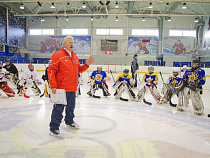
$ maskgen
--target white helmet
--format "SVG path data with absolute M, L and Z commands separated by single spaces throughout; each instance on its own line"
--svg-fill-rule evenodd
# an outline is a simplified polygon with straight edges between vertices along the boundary
M 175 72 L 179 73 L 180 72 L 180 68 L 178 67 L 174 67 L 172 72 L 174 73 Z

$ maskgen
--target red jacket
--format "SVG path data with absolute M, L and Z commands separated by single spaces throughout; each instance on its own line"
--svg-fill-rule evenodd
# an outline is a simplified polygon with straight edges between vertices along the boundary
M 72 50 L 71 58 L 68 52 L 63 48 L 62 47 L 61 51 L 55 52 L 52 56 L 49 65 L 48 72 L 48 76 L 50 84 L 50 88 L 63 89 L 65 89 L 66 92 L 75 91 L 77 90 L 78 80 L 78 73 L 81 73 L 88 69 L 88 66 L 85 64 L 81 66 L 79 62 L 79 60 L 75 53 Z

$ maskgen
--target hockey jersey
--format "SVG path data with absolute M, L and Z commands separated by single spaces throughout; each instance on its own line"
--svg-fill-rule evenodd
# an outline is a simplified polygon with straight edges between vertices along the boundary
M 125 84 L 129 83 L 127 84 L 132 85 L 130 84 L 130 80 L 132 77 L 133 76 L 129 75 L 126 77 L 122 74 L 118 76 L 116 80 L 117 83 L 118 79 L 121 83 Z
M 149 83 L 153 81 L 155 81 L 157 86 L 158 84 L 158 77 L 157 73 L 153 73 L 151 74 L 148 72 L 147 71 L 144 75 L 142 80 L 146 82 L 146 86 L 150 86 Z
M 179 75 L 175 77 L 174 75 L 170 75 L 168 80 L 167 83 L 169 87 L 171 86 L 174 87 L 177 86 L 175 85 L 179 83 L 180 79 Z
M 186 80 L 188 85 L 196 85 L 200 80 L 203 86 L 204 85 L 206 81 L 205 72 L 203 69 L 199 68 L 193 71 L 192 72 L 192 68 L 188 69 L 187 69 L 183 77 L 183 79 L 184 79 Z M 202 90 L 202 85 L 200 88 L 201 92 Z
M 35 71 L 31 71 L 28 69 L 26 69 L 23 74 L 22 78 L 26 80 L 26 83 L 31 83 L 31 82 L 36 80 L 37 74 L 38 73 L 34 70 Z
M 3 69 L 0 69 L 0 82 L 4 82 L 7 81 L 8 78 L 9 80 L 10 74 L 5 68 L 1 68 Z
M 103 82 L 103 81 L 107 76 L 105 71 L 98 72 L 96 69 L 95 71 L 93 71 L 90 77 L 95 80 L 95 83 L 99 83 Z

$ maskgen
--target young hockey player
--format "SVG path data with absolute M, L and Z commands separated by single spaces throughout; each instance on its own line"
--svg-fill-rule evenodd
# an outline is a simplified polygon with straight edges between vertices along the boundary
M 80 74 L 79 72 L 78 75 L 78 88 L 77 86 L 76 96 L 82 95 L 81 94 L 80 85 L 83 85 L 84 83 L 84 82 L 81 75 Z
M 121 97 L 122 94 L 125 90 L 126 92 L 129 96 L 131 100 L 135 100 L 135 95 L 133 91 L 132 90 L 131 85 L 132 87 L 135 83 L 135 80 L 133 79 L 131 75 L 129 75 L 129 71 L 128 69 L 124 69 L 123 74 L 119 75 L 116 80 L 114 85 L 112 86 L 114 87 L 116 91 L 114 95 L 116 99 L 120 98 L 122 100 L 128 101 L 128 99 L 125 99 Z
M 41 92 L 36 83 L 37 72 L 35 71 L 34 70 L 34 66 L 31 64 L 29 64 L 28 67 L 29 68 L 25 70 L 22 77 L 21 78 L 20 82 L 19 83 L 19 88 L 18 93 L 19 95 L 23 95 L 23 87 L 25 90 L 30 86 L 33 92 L 37 97 Z
M 136 99 L 136 101 L 141 101 L 143 98 L 144 103 L 151 105 L 153 104 L 151 103 L 146 101 L 144 97 L 146 93 L 148 90 L 148 88 L 151 93 L 153 97 L 157 103 L 161 103 L 161 97 L 158 91 L 156 86 L 158 83 L 158 77 L 157 73 L 154 72 L 154 68 L 153 66 L 149 66 L 148 68 L 148 72 L 145 73 L 143 78 L 142 81 L 144 81 L 140 84 L 145 84 L 146 82 L 146 85 L 141 88 L 138 92 Z
M 19 74 L 18 76 L 18 71 L 16 67 L 9 58 L 8 60 L 5 61 L 6 65 L 2 68 L 4 68 L 10 73 L 10 77 L 12 81 L 16 86 L 19 79 L 18 78 Z
M 205 71 L 200 68 L 201 64 L 200 60 L 198 59 L 194 59 L 192 63 L 192 68 L 186 70 L 186 71 L 183 77 L 184 80 L 182 84 L 179 85 L 178 90 L 180 86 L 181 87 L 184 87 L 184 105 L 178 104 L 177 107 L 178 110 L 183 111 L 185 110 L 185 107 L 188 107 L 189 101 L 190 97 L 191 98 L 193 107 L 194 109 L 194 113 L 197 115 L 203 115 L 204 113 L 204 107 L 201 96 L 199 90 L 201 87 L 201 86 L 205 84 L 206 80 L 205 75 Z M 186 87 L 183 86 L 185 81 L 187 85 Z M 179 99 L 181 99 L 180 97 Z
M 187 65 L 185 65 L 182 67 L 181 74 L 181 78 L 183 78 L 183 76 L 187 69 L 188 69 Z
M 174 67 L 172 72 L 173 73 L 169 75 L 169 79 L 167 81 L 165 85 L 166 85 L 166 90 L 164 90 L 164 95 L 162 99 L 163 102 L 166 103 L 169 101 L 170 105 L 174 107 L 176 107 L 176 104 L 174 104 L 171 102 L 171 98 L 176 94 L 178 95 L 178 91 L 175 88 L 175 87 L 180 81 L 180 68 L 178 67 Z
M 3 69 L 3 65 L 1 61 L 0 62 L 0 89 L 2 89 L 5 94 L 9 97 L 14 97 L 15 93 L 7 84 L 8 79 L 9 81 L 10 76 L 9 72 L 4 68 Z
M 45 96 L 49 96 L 50 98 L 49 89 L 49 85 L 48 72 L 48 67 L 46 67 L 45 72 L 44 76 L 43 74 L 42 77 L 42 78 L 45 83 L 45 87 L 44 92 L 41 96 L 40 94 L 40 98 L 44 96 L 45 94 Z
M 91 87 L 90 90 L 86 93 L 90 96 L 92 96 L 96 98 L 100 98 L 100 96 L 95 96 L 96 89 L 97 91 L 99 88 L 102 89 L 104 97 L 105 96 L 109 96 L 111 95 L 108 90 L 108 85 L 106 83 L 106 78 L 107 76 L 105 71 L 102 71 L 102 66 L 98 66 L 97 69 L 98 70 L 93 71 L 90 77 L 89 83 L 91 84 Z

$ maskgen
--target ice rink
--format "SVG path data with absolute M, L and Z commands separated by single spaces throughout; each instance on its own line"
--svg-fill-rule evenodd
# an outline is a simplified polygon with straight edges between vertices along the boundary
M 101 95 L 100 99 L 90 97 L 86 94 L 90 87 L 86 84 L 88 80 L 88 73 L 84 72 L 82 76 L 85 84 L 81 86 L 81 91 L 82 95 L 76 98 L 75 120 L 80 126 L 80 130 L 75 130 L 67 128 L 63 121 L 59 129 L 64 133 L 64 139 L 60 139 L 49 135 L 49 123 L 53 104 L 49 102 L 49 97 L 43 97 L 35 96 L 30 88 L 26 93 L 31 98 L 26 98 L 16 95 L 12 98 L 6 98 L 2 91 L 0 99 L 0 118 L 1 122 L 0 127 L 0 157 L 9 158 L 102 158 L 210 158 L 210 120 L 207 116 L 210 112 L 210 78 L 207 76 L 207 81 L 204 87 L 204 92 L 202 96 L 204 104 L 204 111 L 205 115 L 201 116 L 194 115 L 191 101 L 189 108 L 184 112 L 177 111 L 175 107 L 172 107 L 168 104 L 156 104 L 150 93 L 147 93 L 146 100 L 152 102 L 152 106 L 147 105 L 142 102 L 137 102 L 131 101 L 125 102 L 114 98 L 113 80 L 111 74 L 107 74 L 111 80 L 107 82 L 111 95 L 110 97 L 103 97 L 101 89 L 97 91 L 95 95 Z M 158 91 L 161 91 L 162 83 L 160 76 L 159 77 Z M 44 72 L 38 72 L 38 77 L 40 81 Z M 39 86 L 43 94 L 44 87 L 44 83 Z M 175 96 L 172 101 L 177 104 L 177 97 Z M 13 85 L 9 83 L 13 90 L 17 91 Z M 168 79 L 168 75 L 164 75 L 164 80 Z M 138 89 L 134 88 L 135 94 L 137 94 Z M 125 94 L 123 94 L 124 99 L 129 97 Z M 143 75 L 141 72 L 139 75 L 142 80 Z M 119 74 L 114 74 L 115 79 Z

